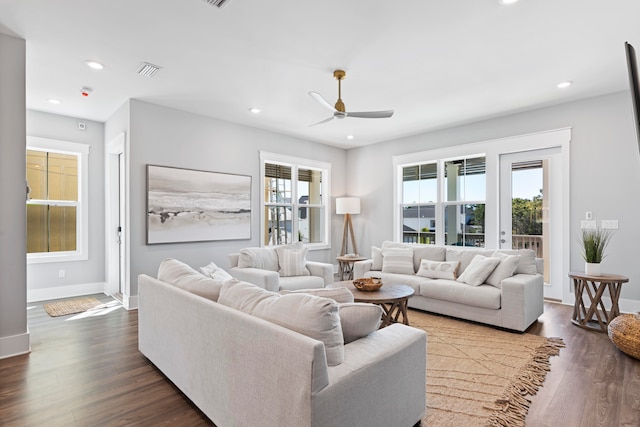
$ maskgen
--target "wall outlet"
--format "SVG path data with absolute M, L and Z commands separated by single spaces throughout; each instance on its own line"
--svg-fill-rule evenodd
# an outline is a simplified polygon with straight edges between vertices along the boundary
M 584 229 L 595 229 L 596 227 L 596 221 L 594 220 L 582 220 L 581 223 L 581 228 Z
M 61 269 L 63 270 L 59 270 L 59 278 L 65 278 L 65 274 L 66 274 L 65 270 Z
M 602 220 L 602 228 L 605 229 L 610 229 L 617 230 L 618 228 L 618 220 Z
M 585 219 L 588 220 L 592 220 L 593 218 L 592 212 L 591 211 L 587 211 L 585 215 Z

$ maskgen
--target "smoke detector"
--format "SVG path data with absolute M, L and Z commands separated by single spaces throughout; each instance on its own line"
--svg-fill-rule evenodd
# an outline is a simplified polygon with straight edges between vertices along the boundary
M 230 0 L 203 0 L 207 3 L 211 5 L 216 7 L 221 8 L 227 4 Z
M 81 90 L 81 95 L 84 97 L 88 97 L 93 91 L 93 89 L 89 87 L 82 87 Z

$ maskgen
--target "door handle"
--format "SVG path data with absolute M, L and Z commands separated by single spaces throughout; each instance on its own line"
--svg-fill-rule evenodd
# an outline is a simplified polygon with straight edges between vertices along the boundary
M 500 242 L 502 243 L 506 243 L 506 240 L 505 239 L 501 239 Z

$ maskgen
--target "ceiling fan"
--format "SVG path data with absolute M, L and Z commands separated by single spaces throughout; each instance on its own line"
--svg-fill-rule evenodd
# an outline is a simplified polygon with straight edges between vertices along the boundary
M 332 116 L 319 122 L 315 123 L 309 126 L 314 126 L 320 124 L 336 119 L 343 119 L 347 117 L 366 118 L 389 118 L 394 114 L 394 110 L 361 112 L 348 112 L 345 110 L 345 106 L 341 98 L 341 82 L 346 76 L 346 72 L 343 70 L 335 70 L 333 73 L 334 78 L 338 79 L 338 99 L 334 107 L 322 97 L 319 93 L 312 91 L 308 94 L 323 106 L 333 112 Z

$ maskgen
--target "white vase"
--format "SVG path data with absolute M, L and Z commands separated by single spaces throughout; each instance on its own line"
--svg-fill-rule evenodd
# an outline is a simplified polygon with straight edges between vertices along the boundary
M 600 276 L 601 272 L 600 263 L 593 263 L 585 262 L 585 273 L 586 275 L 595 276 Z

